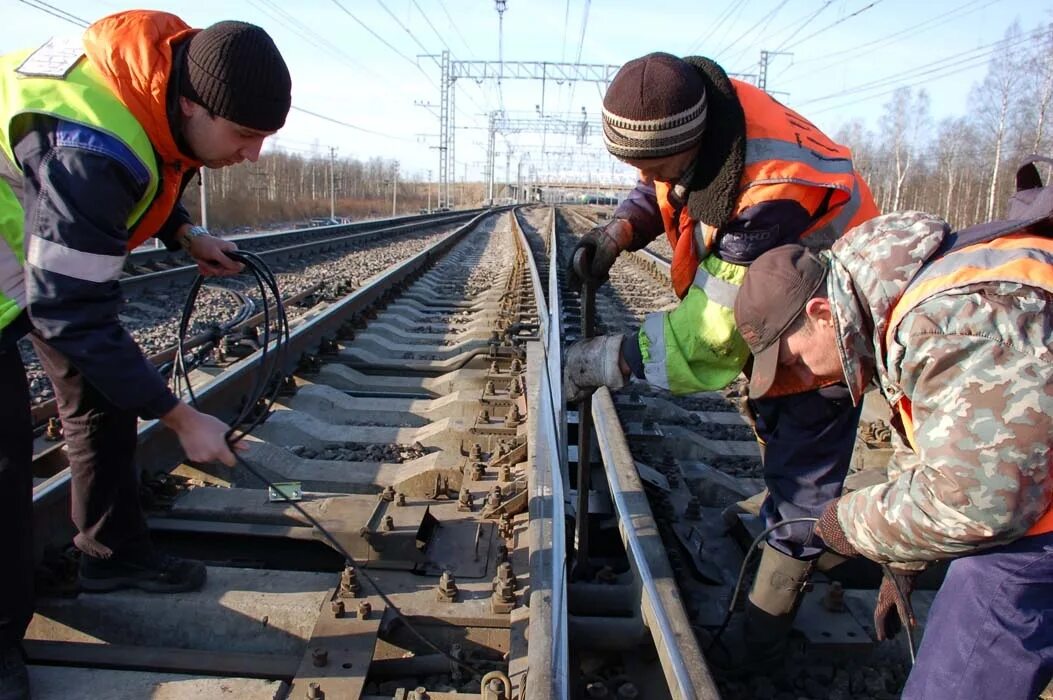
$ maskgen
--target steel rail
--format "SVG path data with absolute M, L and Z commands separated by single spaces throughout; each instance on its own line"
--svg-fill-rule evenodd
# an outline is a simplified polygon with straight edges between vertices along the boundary
M 388 237 L 420 231 L 429 227 L 463 220 L 472 217 L 472 213 L 457 213 L 459 214 L 367 231 L 317 239 L 255 252 L 258 256 L 270 263 L 287 257 L 312 255 L 318 252 L 327 251 L 343 248 L 381 236 Z M 147 287 L 162 286 L 188 282 L 198 274 L 196 263 L 164 270 L 125 277 L 118 280 L 124 293 L 136 291 Z
M 675 700 L 719 700 L 719 695 L 679 595 L 675 578 L 621 425 L 609 389 L 601 386 L 593 395 L 592 409 L 594 429 L 625 549 L 641 588 L 641 608 L 645 623 L 650 629 L 671 696 Z
M 569 696 L 569 640 L 567 620 L 567 569 L 563 465 L 566 451 L 562 448 L 560 425 L 564 424 L 564 403 L 562 398 L 559 317 L 560 300 L 555 253 L 555 216 L 545 236 L 549 243 L 549 278 L 542 282 L 525 233 L 513 215 L 513 227 L 522 249 L 528 254 L 530 278 L 537 304 L 540 342 L 527 344 L 527 367 L 533 376 L 528 384 L 533 390 L 528 397 L 528 487 L 530 570 L 531 580 L 528 659 L 528 678 L 524 700 L 566 700 Z M 548 285 L 549 308 L 545 307 L 544 283 Z
M 406 224 L 420 222 L 442 222 L 477 214 L 481 211 L 477 209 L 389 218 L 375 219 L 346 224 L 338 224 L 289 229 L 229 238 L 234 241 L 243 249 L 257 253 L 269 247 L 283 246 L 309 239 L 318 241 L 358 233 L 363 233 L 391 227 L 397 224 Z M 182 251 L 170 251 L 164 248 L 140 248 L 130 253 L 126 261 L 126 267 L 144 267 L 160 264 L 185 264 Z
M 472 230 L 485 218 L 502 210 L 490 210 L 476 215 L 462 227 L 413 256 L 376 276 L 365 285 L 292 330 L 287 345 L 285 373 L 290 373 L 304 354 L 316 354 L 323 340 L 335 337 L 348 319 L 367 310 L 392 290 L 429 266 Z M 70 471 L 68 467 L 33 487 L 34 524 L 38 535 L 35 542 L 38 558 L 47 545 L 60 545 L 69 541 L 73 533 L 69 515 Z M 256 376 L 257 366 L 262 354 L 262 348 L 233 365 L 226 371 L 196 391 L 198 408 L 227 422 L 235 419 L 240 407 L 237 402 L 245 397 L 258 380 Z M 138 427 L 137 462 L 155 473 L 172 471 L 185 457 L 175 434 L 157 420 L 141 422 Z

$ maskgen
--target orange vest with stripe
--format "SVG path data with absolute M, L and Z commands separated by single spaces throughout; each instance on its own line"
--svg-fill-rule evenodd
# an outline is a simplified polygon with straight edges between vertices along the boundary
M 964 247 L 949 254 L 956 256 L 956 264 L 951 271 L 941 274 L 928 274 L 923 270 L 909 285 L 891 310 L 885 338 L 885 349 L 889 347 L 899 326 L 906 314 L 929 297 L 956 288 L 978 283 L 1007 281 L 1019 283 L 1053 292 L 1053 266 L 1040 255 L 1053 256 L 1053 238 L 1023 233 L 1006 235 L 993 240 Z M 902 422 L 904 435 L 910 447 L 916 451 L 911 401 L 904 395 L 895 406 Z M 1053 504 L 1024 535 L 1029 536 L 1053 532 Z M 991 252 L 999 253 L 999 260 L 994 264 L 981 258 Z M 1046 487 L 1053 490 L 1053 479 Z
M 181 195 L 182 181 L 187 171 L 201 167 L 203 163 L 189 158 L 180 151 L 173 137 L 168 119 L 167 89 L 173 66 L 173 46 L 187 40 L 199 30 L 192 28 L 176 16 L 168 13 L 137 10 L 112 15 L 92 24 L 85 32 L 83 41 L 88 59 L 97 67 L 111 89 L 137 120 L 151 141 L 158 158 L 160 180 L 155 198 L 134 227 L 127 245 L 129 251 L 157 234 L 172 213 Z
M 759 197 L 748 198 L 751 189 L 764 185 L 762 201 L 788 199 L 797 201 L 814 215 L 826 201 L 826 208 L 801 235 L 805 238 L 822 231 L 833 231 L 832 240 L 851 228 L 877 216 L 879 212 L 867 185 L 853 168 L 849 149 L 834 142 L 807 120 L 753 85 L 730 79 L 745 116 L 746 154 L 745 165 L 739 184 L 739 202 L 736 207 L 736 213 L 758 202 Z M 655 182 L 656 195 L 667 236 L 674 252 L 670 271 L 673 288 L 680 299 L 686 297 L 700 262 L 712 249 L 719 229 L 692 219 L 685 206 L 678 212 L 669 199 L 670 187 L 668 183 Z

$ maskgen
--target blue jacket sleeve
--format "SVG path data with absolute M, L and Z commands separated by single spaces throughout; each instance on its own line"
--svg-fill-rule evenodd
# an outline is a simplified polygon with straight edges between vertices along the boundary
M 655 189 L 652 183 L 641 180 L 618 206 L 613 218 L 628 220 L 632 226 L 633 234 L 633 241 L 627 250 L 638 250 L 644 247 L 664 232 L 664 223 L 658 206 Z
M 133 410 L 146 419 L 159 417 L 170 411 L 178 401 L 127 331 L 121 326 L 118 316 L 122 298 L 118 281 L 127 253 L 128 231 L 125 222 L 146 185 L 146 171 L 122 143 L 103 132 L 55 120 L 45 120 L 18 137 L 14 149 L 24 173 L 25 238 L 27 253 L 26 277 L 28 310 L 37 334 L 66 356 L 94 387 L 120 409 Z

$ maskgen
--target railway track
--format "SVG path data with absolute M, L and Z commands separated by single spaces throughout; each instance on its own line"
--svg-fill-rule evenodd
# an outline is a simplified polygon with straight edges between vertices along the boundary
M 562 401 L 560 357 L 581 324 L 577 294 L 563 286 L 564 256 L 591 221 L 572 209 L 480 213 L 347 293 L 301 310 L 292 329 L 281 400 L 250 438 L 246 459 L 273 482 L 282 482 L 356 559 L 350 565 L 291 507 L 243 469 L 184 464 L 174 436 L 153 421 L 140 425 L 138 456 L 153 536 L 163 549 L 207 561 L 210 579 L 199 593 L 159 596 L 132 591 L 79 596 L 70 582 L 69 476 L 50 450 L 38 451 L 34 512 L 41 555 L 51 575 L 27 637 L 35 695 L 42 698 L 445 698 L 706 698 L 893 697 L 906 671 L 890 645 L 874 649 L 866 626 L 876 581 L 867 570 L 820 576 L 800 618 L 803 648 L 795 657 L 796 674 L 724 682 L 711 676 L 696 633 L 720 620 L 729 601 L 746 542 L 759 527 L 749 502 L 761 488 L 758 448 L 734 404 L 741 389 L 679 399 L 634 384 L 613 395 L 603 388 L 592 397 L 588 556 L 575 552 L 574 530 L 581 416 Z M 640 253 L 616 265 L 596 303 L 599 331 L 617 331 L 675 300 L 665 290 L 661 260 Z M 230 421 L 256 379 L 254 351 L 222 368 L 200 367 L 193 380 L 201 408 Z M 874 441 L 860 443 L 859 475 L 881 460 L 882 447 Z

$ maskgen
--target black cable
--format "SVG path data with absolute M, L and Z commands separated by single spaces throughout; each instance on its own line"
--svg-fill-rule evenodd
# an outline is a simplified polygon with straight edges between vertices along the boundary
M 261 296 L 264 317 L 259 360 L 260 371 L 256 375 L 256 382 L 226 436 L 237 463 L 258 479 L 290 505 L 319 532 L 334 549 L 344 557 L 347 565 L 356 567 L 356 571 L 371 585 L 377 595 L 410 632 L 427 646 L 477 678 L 482 678 L 483 672 L 455 658 L 423 635 L 416 628 L 364 569 L 356 564 L 355 559 L 337 539 L 313 516 L 237 453 L 233 446 L 260 424 L 270 411 L 279 393 L 289 338 L 289 327 L 284 305 L 275 276 L 263 260 L 250 251 L 224 251 L 229 258 L 244 265 L 246 271 L 253 276 Z M 196 398 L 191 388 L 186 366 L 182 360 L 184 337 L 204 278 L 199 274 L 193 282 L 184 305 L 177 342 L 178 349 L 175 372 L 185 382 L 190 405 L 196 405 Z M 271 304 L 274 304 L 276 329 L 271 328 Z M 264 406 L 256 408 L 262 401 Z M 268 303 L 268 293 L 272 301 Z

